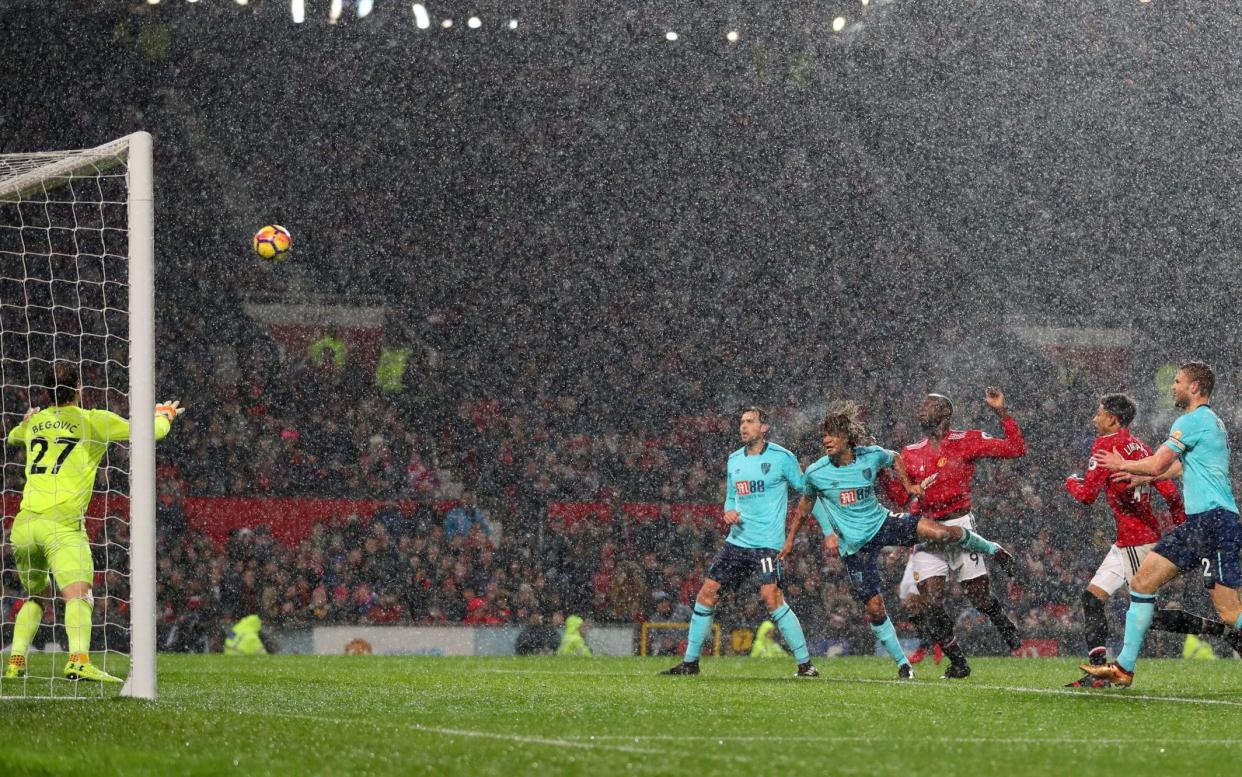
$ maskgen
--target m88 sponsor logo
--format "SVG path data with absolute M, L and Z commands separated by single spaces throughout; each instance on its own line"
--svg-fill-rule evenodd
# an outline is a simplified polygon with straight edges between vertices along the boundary
M 765 492 L 765 481 L 761 480 L 741 480 L 734 483 L 739 496 L 746 496 Z

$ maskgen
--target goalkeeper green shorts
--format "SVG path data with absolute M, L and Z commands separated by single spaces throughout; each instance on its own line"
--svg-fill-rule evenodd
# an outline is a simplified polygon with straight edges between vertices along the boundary
M 14 520 L 10 533 L 10 541 L 21 585 L 29 595 L 43 595 L 48 587 L 49 570 L 60 589 L 73 583 L 93 583 L 94 565 L 82 517 L 51 516 L 22 510 Z

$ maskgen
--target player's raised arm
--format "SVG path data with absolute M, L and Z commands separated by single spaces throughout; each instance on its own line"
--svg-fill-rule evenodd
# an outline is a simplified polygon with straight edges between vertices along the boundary
M 91 417 L 97 439 L 105 441 L 124 441 L 130 439 L 130 425 L 127 420 L 115 413 L 104 410 L 92 410 Z M 161 402 L 155 406 L 154 413 L 155 419 L 154 434 L 156 441 L 161 440 L 170 432 L 172 422 L 185 412 L 186 408 L 180 406 L 179 400 Z
M 27 425 L 30 418 L 42 409 L 38 407 L 31 407 L 25 413 L 21 421 L 10 430 L 6 438 L 7 444 L 14 445 L 18 445 L 25 442 Z
M 1141 475 L 1120 471 L 1111 473 L 1111 479 L 1125 482 L 1137 485 L 1156 484 L 1179 479 L 1183 476 L 1183 466 L 1180 460 L 1175 460 L 1164 472 L 1157 476 Z
M 1179 455 L 1166 444 L 1162 445 L 1151 455 L 1141 459 L 1133 460 L 1126 460 L 1118 451 L 1108 450 L 1097 451 L 1092 458 L 1102 467 L 1112 472 L 1124 472 L 1136 475 L 1149 476 L 1154 478 L 1165 474 L 1177 461 Z
M 966 453 L 969 458 L 1019 458 L 1027 453 L 1027 445 L 1019 424 L 1009 414 L 1003 393 L 997 387 L 988 387 L 985 391 L 985 402 L 996 414 L 1002 425 L 1004 436 L 998 439 L 977 431 L 968 433 L 966 439 Z

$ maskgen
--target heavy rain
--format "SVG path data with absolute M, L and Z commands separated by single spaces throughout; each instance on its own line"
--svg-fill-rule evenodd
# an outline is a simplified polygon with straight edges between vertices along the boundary
M 1151 659 L 1203 655 L 1227 659 L 1202 689 L 1179 685 L 1176 662 L 1149 671 L 1160 692 L 1207 696 L 1215 681 L 1235 688 L 1238 604 L 1215 601 L 1238 582 L 1237 504 L 1218 544 L 1150 548 L 1184 519 L 1229 506 L 1238 481 L 1219 467 L 1206 487 L 1175 424 L 1213 412 L 1229 437 L 1239 428 L 1236 293 L 1242 153 L 1242 6 L 1181 0 L 625 3 L 349 0 L 0 1 L 0 420 L 5 432 L 0 647 L 77 662 L 81 643 L 127 674 L 134 579 L 154 577 L 155 650 L 161 653 L 430 656 L 466 674 L 487 658 L 587 653 L 644 684 L 670 666 L 720 673 L 744 682 L 744 657 L 772 651 L 779 673 L 893 679 L 912 664 L 919 677 L 1006 685 L 1021 665 L 1023 688 L 1093 682 L 1077 666 L 1116 658 L 1128 680 L 1140 609 L 1159 588 L 1134 687 Z M 78 616 L 72 576 L 23 544 L 24 499 L 62 420 L 26 424 L 30 408 L 60 407 L 54 363 L 77 368 L 81 405 L 131 417 L 126 178 L 110 163 L 5 189 L 25 169 L 2 155 L 94 148 L 142 130 L 153 137 L 155 400 L 188 408 L 157 411 L 154 564 L 131 570 L 131 467 L 124 435 L 105 452 L 80 528 L 90 537 L 92 609 Z M 582 744 L 634 728 L 542 729 L 428 717 L 413 736 L 488 737 L 499 763 L 412 761 L 425 771 L 578 770 L 596 756 L 657 774 L 692 770 L 651 742 Z M 1114 475 L 1112 433 L 1185 462 L 1186 477 L 1161 485 Z M 812 473 L 826 454 L 833 469 L 875 460 L 848 492 Z M 267 224 L 288 230 L 291 248 L 261 257 L 256 233 Z M 24 677 L 1 696 L 84 695 Z M 754 512 L 757 497 L 783 517 L 809 511 L 795 535 Z M 854 501 L 879 501 L 877 523 L 856 536 Z M 1133 576 L 1158 560 L 1177 567 L 1162 587 Z M 541 684 L 554 662 L 495 669 Z M 764 469 L 740 479 L 731 454 L 745 448 Z M 262 770 L 285 773 L 291 763 L 263 748 Z M 554 740 L 588 761 L 560 761 Z M 915 761 L 875 767 L 913 773 Z

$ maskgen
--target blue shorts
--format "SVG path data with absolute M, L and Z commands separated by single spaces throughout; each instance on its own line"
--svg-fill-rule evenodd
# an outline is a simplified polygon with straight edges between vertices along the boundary
M 1205 587 L 1211 589 L 1218 583 L 1234 589 L 1242 588 L 1242 569 L 1239 562 L 1239 552 L 1242 547 L 1242 521 L 1237 513 L 1219 508 L 1188 515 L 1186 521 L 1165 534 L 1151 551 L 1167 559 L 1184 573 L 1196 570 L 1202 573 Z
M 772 583 L 780 584 L 782 576 L 782 564 L 777 558 L 780 551 L 776 549 L 762 548 L 745 548 L 725 541 L 714 559 L 707 573 L 708 578 L 717 582 L 726 590 L 731 590 L 754 577 L 761 586 Z
M 890 513 L 874 537 L 855 553 L 842 558 L 843 564 L 849 577 L 851 594 L 861 605 L 882 592 L 883 584 L 880 569 L 880 556 L 883 548 L 893 546 L 909 546 L 918 542 L 917 533 L 918 517 L 910 514 Z

